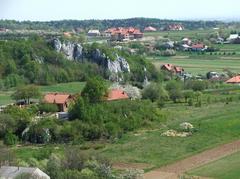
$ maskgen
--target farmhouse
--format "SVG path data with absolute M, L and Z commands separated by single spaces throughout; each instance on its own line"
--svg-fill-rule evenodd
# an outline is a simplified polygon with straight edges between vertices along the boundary
M 168 72 L 176 74 L 181 75 L 184 73 L 184 69 L 181 67 L 176 66 L 172 64 L 165 64 L 161 66 L 161 70 L 168 71 Z
M 71 32 L 65 32 L 62 34 L 66 37 L 70 38 L 72 36 Z
M 0 28 L 0 32 L 8 32 L 9 30 L 5 28 Z
M 39 169 L 37 168 L 18 167 L 13 166 L 2 166 L 0 169 L 0 178 L 2 179 L 6 179 L 23 178 L 32 178 L 50 179 L 50 177 Z
M 227 39 L 227 41 L 232 42 L 238 38 L 239 38 L 239 35 L 237 34 L 231 34 Z
M 207 46 L 201 43 L 197 43 L 199 44 L 194 44 L 189 48 L 193 51 L 205 51 L 207 48 Z
M 119 28 L 111 28 L 105 31 L 106 34 L 109 34 L 106 36 L 110 36 L 111 37 L 111 41 L 123 41 L 130 40 L 139 39 L 143 37 L 143 34 L 139 29 L 131 27 L 127 28 L 117 27 Z
M 129 95 L 128 97 L 127 93 L 120 89 L 111 89 L 108 93 L 107 97 L 107 101 L 121 100 L 128 99 L 129 99 Z
M 100 31 L 96 29 L 92 30 L 89 30 L 87 35 L 90 37 L 94 37 L 99 36 L 101 35 Z
M 240 84 L 240 75 L 238 75 L 226 81 L 226 83 L 231 84 Z
M 43 102 L 49 104 L 56 104 L 58 106 L 59 112 L 66 112 L 68 109 L 69 104 L 73 98 L 72 95 L 68 94 L 54 93 L 49 93 L 44 96 Z
M 144 31 L 147 32 L 156 32 L 157 30 L 157 29 L 151 26 L 149 26 L 145 28 Z

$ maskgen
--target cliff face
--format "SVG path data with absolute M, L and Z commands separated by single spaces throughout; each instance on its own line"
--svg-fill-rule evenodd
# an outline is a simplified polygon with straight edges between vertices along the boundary
M 130 67 L 126 59 L 121 57 L 116 54 L 115 60 L 112 60 L 109 58 L 103 53 L 98 49 L 96 49 L 92 52 L 89 52 L 85 51 L 82 45 L 77 43 L 67 42 L 62 42 L 58 39 L 54 39 L 52 42 L 53 48 L 58 52 L 60 52 L 64 54 L 68 60 L 75 60 L 80 62 L 84 62 L 84 60 L 86 60 L 90 62 L 95 63 L 104 68 L 113 74 L 121 73 L 126 72 L 130 72 Z

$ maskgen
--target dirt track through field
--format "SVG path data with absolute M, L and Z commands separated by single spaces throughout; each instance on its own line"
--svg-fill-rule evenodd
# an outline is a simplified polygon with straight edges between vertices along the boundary
M 172 164 L 159 168 L 147 173 L 144 175 L 144 179 L 163 179 L 167 178 L 162 175 L 164 173 L 169 173 L 174 174 L 177 176 L 182 174 L 190 170 L 201 166 L 213 161 L 217 160 L 234 153 L 240 151 L 240 140 L 225 144 L 218 147 L 208 150 L 205 151 L 201 153 L 188 158 L 184 159 Z

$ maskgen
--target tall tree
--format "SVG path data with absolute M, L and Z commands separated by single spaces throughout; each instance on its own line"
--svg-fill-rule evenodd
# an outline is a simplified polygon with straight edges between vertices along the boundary
M 107 92 L 107 88 L 108 90 L 106 83 L 102 78 L 98 77 L 93 77 L 95 78 L 90 78 L 87 82 L 85 87 L 82 92 L 82 96 L 86 99 L 88 99 L 90 103 L 96 103 L 102 101 Z
M 30 104 L 30 100 L 31 98 L 35 98 L 35 99 L 40 97 L 41 95 L 40 89 L 37 86 L 31 85 L 27 86 L 24 86 L 19 88 L 12 94 L 12 98 L 15 100 L 24 100 L 26 104 Z

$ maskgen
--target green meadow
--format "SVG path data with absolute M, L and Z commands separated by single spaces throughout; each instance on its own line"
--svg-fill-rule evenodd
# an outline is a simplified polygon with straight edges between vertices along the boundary
M 205 60 L 201 57 L 195 57 L 197 56 L 192 57 L 186 56 L 174 56 L 176 57 L 164 58 L 160 58 L 162 57 L 151 59 L 154 65 L 155 65 L 159 70 L 161 65 L 170 63 L 184 68 L 186 72 L 189 72 L 193 74 L 205 74 L 210 71 L 222 72 L 226 69 L 227 69 L 236 73 L 240 73 L 240 57 L 235 59 L 229 57 L 229 59 L 222 59 L 218 57 L 211 56 L 205 57 Z
M 39 86 L 40 90 L 43 93 L 41 94 L 50 93 L 58 92 L 63 93 L 68 93 L 73 94 L 80 93 L 84 87 L 85 86 L 85 82 L 71 82 L 69 83 L 62 83 L 53 85 L 45 86 Z M 11 95 L 15 89 L 11 89 L 8 91 L 0 91 L 0 105 L 4 105 L 9 104 L 15 102 L 11 99 Z
M 238 152 L 226 157 L 224 157 L 224 158 L 208 164 L 193 170 L 188 173 L 191 175 L 195 175 L 200 176 L 209 177 L 217 179 L 236 179 L 240 178 L 240 152 Z

